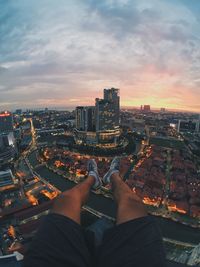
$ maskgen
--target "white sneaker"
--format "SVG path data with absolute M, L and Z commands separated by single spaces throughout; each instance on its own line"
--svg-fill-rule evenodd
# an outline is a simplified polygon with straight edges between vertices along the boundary
M 105 174 L 103 178 L 103 182 L 106 184 L 110 183 L 110 179 L 111 175 L 115 173 L 119 173 L 120 165 L 120 159 L 119 157 L 115 157 L 112 161 L 110 167 L 110 168 L 106 174 Z
M 98 189 L 102 186 L 102 182 L 100 178 L 98 173 L 97 164 L 95 160 L 94 159 L 90 159 L 89 161 L 88 159 L 87 166 L 88 176 L 93 176 L 95 178 L 95 182 L 93 186 L 93 189 Z

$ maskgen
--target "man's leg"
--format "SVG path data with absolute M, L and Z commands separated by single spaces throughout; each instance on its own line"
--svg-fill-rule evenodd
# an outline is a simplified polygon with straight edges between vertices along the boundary
M 82 206 L 84 205 L 88 198 L 89 194 L 91 188 L 95 182 L 95 180 L 94 176 L 89 176 L 87 179 L 73 188 L 67 191 L 66 191 L 59 196 L 55 202 L 52 209 L 52 212 L 58 214 L 63 215 L 71 219 L 77 223 L 80 224 L 80 215 Z
M 101 186 L 101 180 L 100 180 L 95 160 L 92 159 L 88 161 L 88 167 L 87 165 L 88 173 L 88 178 L 70 190 L 66 191 L 59 196 L 55 202 L 53 207 L 52 212 L 58 214 L 63 215 L 71 219 L 77 223 L 80 224 L 80 215 L 82 206 L 84 205 L 88 198 L 89 194 L 90 191 L 92 187 L 95 189 Z
M 91 187 L 96 187 L 101 184 L 98 174 L 95 161 L 92 161 L 90 165 L 88 178 L 85 181 L 71 189 L 63 193 L 56 199 L 50 214 L 46 216 L 44 223 L 42 224 L 25 257 L 24 263 L 24 267 L 55 267 L 53 266 L 62 267 L 70 266 L 77 267 L 92 267 L 92 261 L 90 252 L 87 246 L 83 231 L 80 225 L 80 214 L 82 205 L 86 202 Z
M 106 184 L 111 183 L 114 199 L 117 205 L 117 214 L 116 223 L 119 224 L 138 218 L 142 217 L 147 216 L 147 213 L 143 204 L 140 198 L 129 188 L 127 184 L 125 184 L 121 176 L 120 175 L 120 158 L 116 157 L 115 157 L 111 163 L 109 171 L 107 172 L 103 178 L 103 182 Z
M 114 199 L 117 205 L 117 215 L 116 226 L 105 233 L 102 244 L 97 255 L 98 259 L 98 267 L 133 267 L 131 266 L 140 267 L 161 267 L 165 266 L 165 256 L 162 243 L 162 236 L 153 218 L 147 215 L 147 213 L 142 202 L 121 179 L 119 172 L 119 160 L 114 159 L 108 172 L 102 180 L 107 183 L 110 182 L 112 187 Z
M 116 223 L 119 224 L 138 218 L 142 217 L 147 216 L 147 213 L 143 204 L 139 197 L 134 193 L 131 190 L 124 182 L 120 176 L 117 172 L 111 175 L 110 179 L 112 187 L 114 199 L 117 205 L 117 214 Z

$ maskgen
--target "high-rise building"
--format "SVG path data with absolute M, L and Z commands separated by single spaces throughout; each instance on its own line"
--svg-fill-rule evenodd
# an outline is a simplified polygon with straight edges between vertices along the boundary
M 96 102 L 96 130 L 99 131 L 114 130 L 117 125 L 116 123 L 116 119 L 115 108 L 112 102 L 111 104 L 110 102 L 103 99 L 98 99 L 97 97 Z
M 115 114 L 114 115 L 115 127 L 119 127 L 119 122 L 120 108 L 120 104 L 119 89 L 113 88 L 109 89 L 104 89 L 104 100 L 109 101 L 109 103 L 111 107 Z
M 89 106 L 88 108 L 87 106 L 86 119 L 86 127 L 87 131 L 94 132 L 96 129 L 96 115 L 95 106 Z
M 4 133 L 0 134 L 0 149 L 5 147 L 12 146 L 14 147 L 15 143 L 15 140 L 13 132 L 8 132 L 10 133 Z
M 81 131 L 95 131 L 95 107 L 93 106 L 89 106 L 83 107 L 85 106 L 80 106 L 76 108 L 76 128 Z
M 165 108 L 161 108 L 160 110 L 162 113 L 166 112 L 166 109 Z
M 192 133 L 199 132 L 200 130 L 200 126 L 199 121 L 195 120 L 195 121 L 188 120 L 190 121 L 183 120 L 179 120 L 178 125 L 178 132 L 188 132 Z
M 84 131 L 85 129 L 85 107 L 81 106 L 77 106 L 79 107 L 76 107 L 76 128 L 79 130 Z
M 112 143 L 116 145 L 120 135 L 119 123 L 120 103 L 119 93 L 119 89 L 112 88 L 110 89 L 104 89 L 104 98 L 102 99 L 96 98 L 95 106 L 86 106 L 88 107 L 80 106 L 76 107 L 76 128 L 74 131 L 76 142 L 80 144 L 83 143 L 93 144 L 108 143 Z
M 13 175 L 12 171 L 9 169 L 5 171 L 0 171 L 0 190 L 6 189 L 14 187 L 15 183 L 16 183 L 15 178 Z
M 100 99 L 98 97 L 96 100 L 96 131 L 101 131 L 114 130 L 118 128 L 119 128 L 119 116 L 120 106 L 119 89 L 112 88 L 110 89 L 104 89 L 104 99 Z
M 143 110 L 145 112 L 150 112 L 151 108 L 150 109 L 150 105 L 144 105 Z
M 12 132 L 13 130 L 13 117 L 11 113 L 6 111 L 2 113 L 0 113 L 0 133 L 5 133 Z
M 1 168 L 1 167 L 6 166 L 11 163 L 12 163 L 17 152 L 15 144 L 15 140 L 13 132 L 8 132 L 10 133 L 0 133 L 0 170 Z

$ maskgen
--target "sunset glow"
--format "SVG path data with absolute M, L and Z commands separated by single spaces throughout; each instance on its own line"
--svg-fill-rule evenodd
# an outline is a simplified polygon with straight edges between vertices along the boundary
M 100 1 L 94 0 L 80 1 L 64 0 L 52 1 L 25 0 L 13 1 L 0 1 L 0 18 L 2 22 L 0 29 L 0 105 L 2 109 L 52 107 L 72 108 L 77 105 L 92 105 L 94 97 L 101 97 L 103 88 L 115 87 L 120 88 L 121 106 L 138 107 L 147 103 L 153 108 L 165 108 L 200 112 L 200 75 L 200 22 L 199 18 L 200 10 L 200 1 L 173 0 L 104 0 Z

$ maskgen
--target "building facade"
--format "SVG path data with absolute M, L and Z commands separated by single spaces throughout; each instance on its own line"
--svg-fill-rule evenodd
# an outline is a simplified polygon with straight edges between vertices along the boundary
M 2 112 L 4 113 L 0 113 L 0 133 L 5 133 L 12 132 L 14 130 L 13 127 L 13 117 L 11 113 L 7 112 Z
M 95 115 L 96 117 L 95 107 L 93 106 L 78 106 L 76 109 L 76 129 L 77 129 L 81 131 L 95 131 L 95 119 L 96 121 Z
M 15 183 L 15 179 L 11 170 L 10 169 L 5 171 L 0 171 L 0 191 L 3 190 L 7 189 L 5 188 L 10 188 L 10 187 L 14 186 Z
M 184 132 L 195 133 L 199 133 L 200 131 L 200 121 L 198 120 L 190 121 L 192 120 L 187 121 L 189 120 L 179 120 L 178 123 L 178 132 Z
M 98 132 L 100 131 L 115 130 L 119 128 L 119 120 L 120 104 L 119 89 L 112 88 L 110 89 L 104 89 L 104 98 L 102 99 L 96 98 L 95 109 L 96 107 L 96 131 Z
M 75 134 L 75 139 L 77 143 L 96 144 L 105 144 L 103 145 L 115 144 L 116 145 L 120 135 L 119 124 L 120 102 L 119 89 L 112 88 L 110 89 L 104 89 L 104 99 L 96 98 L 95 102 L 95 106 L 85 106 L 87 107 L 79 106 L 76 109 L 76 128 L 74 132 Z
M 112 108 L 114 111 L 115 117 L 114 115 L 115 127 L 116 127 L 120 126 L 119 125 L 120 107 L 120 100 L 119 91 L 120 93 L 119 89 L 113 88 L 109 89 L 104 89 L 104 100 L 108 101 L 110 102 L 110 106 L 112 106 Z
M 13 117 L 11 113 L 9 112 L 2 112 L 4 113 L 0 113 L 0 167 L 5 167 L 13 162 L 17 152 L 16 148 L 16 144 L 14 134 L 14 130 Z
M 151 110 L 151 109 L 150 105 L 144 105 L 143 107 L 143 111 L 146 112 L 150 112 Z

